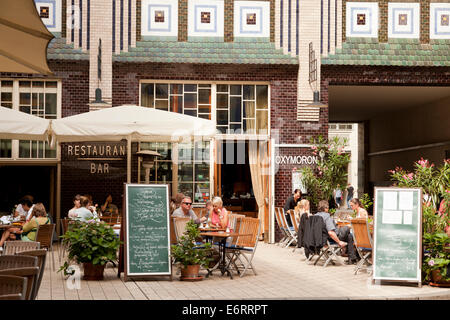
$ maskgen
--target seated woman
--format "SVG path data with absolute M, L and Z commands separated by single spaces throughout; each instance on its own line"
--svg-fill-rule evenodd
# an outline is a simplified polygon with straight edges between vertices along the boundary
M 221 198 L 219 197 L 214 197 L 212 201 L 212 208 L 210 212 L 209 218 L 211 219 L 211 225 L 217 227 L 221 228 L 225 228 L 229 227 L 229 216 L 228 211 L 224 208 L 223 207 L 223 202 Z
M 22 232 L 22 241 L 36 241 L 36 234 L 39 225 L 49 224 L 50 220 L 46 212 L 44 205 L 41 203 L 37 203 L 34 207 L 32 213 L 32 218 L 27 222 L 23 225 Z
M 93 212 L 89 209 L 90 205 L 90 199 L 84 196 L 81 196 L 80 199 L 81 207 L 75 210 L 72 216 L 72 219 L 84 222 L 86 222 L 90 220 L 98 220 Z
M 302 215 L 306 213 L 306 214 L 311 215 L 310 210 L 310 205 L 309 200 L 305 199 L 302 199 L 297 205 L 294 211 L 298 222 L 299 224 Z
M 76 217 L 75 212 L 75 210 L 81 207 L 81 203 L 80 202 L 81 197 L 78 193 L 74 198 L 73 200 L 74 206 L 73 208 L 69 210 L 68 215 L 69 218 L 73 218 Z
M 102 216 L 117 216 L 118 214 L 118 207 L 114 204 L 111 202 L 113 201 L 112 196 L 111 194 L 107 194 L 106 198 L 105 199 L 104 204 L 100 207 L 101 209 Z
M 364 209 L 362 204 L 358 198 L 354 198 L 350 200 L 350 206 L 352 210 L 356 212 L 356 218 L 363 218 L 367 219 L 368 217 L 368 212 Z

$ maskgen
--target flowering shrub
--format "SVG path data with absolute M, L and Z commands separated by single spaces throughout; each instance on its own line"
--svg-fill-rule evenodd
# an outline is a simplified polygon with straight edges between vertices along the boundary
M 70 261 L 74 260 L 78 263 L 84 263 L 89 262 L 95 265 L 103 265 L 116 258 L 117 249 L 118 249 L 121 242 L 111 227 L 107 223 L 91 220 L 87 222 L 74 221 L 70 223 L 67 232 L 61 237 L 64 244 L 68 245 L 68 259 L 60 269 L 59 271 L 64 270 L 66 276 Z
M 313 139 L 310 141 L 313 145 L 311 148 L 313 155 L 318 155 L 318 162 L 316 168 L 308 167 L 301 168 L 303 180 L 310 196 L 310 201 L 317 205 L 319 201 L 324 199 L 328 200 L 332 199 L 333 191 L 340 185 L 346 185 L 347 179 L 347 167 L 350 160 L 349 154 L 344 153 L 344 147 L 346 143 L 346 140 L 335 137 L 327 142 L 323 137 L 319 136 L 317 140 Z

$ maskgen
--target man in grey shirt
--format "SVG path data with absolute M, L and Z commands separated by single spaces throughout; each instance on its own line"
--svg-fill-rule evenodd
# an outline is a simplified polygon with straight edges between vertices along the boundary
M 355 249 L 353 243 L 353 237 L 350 232 L 350 228 L 346 226 L 342 227 L 337 227 L 334 220 L 331 218 L 329 212 L 328 214 L 329 206 L 328 201 L 324 200 L 321 200 L 318 205 L 318 211 L 315 215 L 322 217 L 324 221 L 326 229 L 330 238 L 334 241 L 342 248 L 347 247 L 348 253 L 348 259 L 347 264 L 352 264 L 356 263 L 357 259 Z
M 193 219 L 196 224 L 199 224 L 203 222 L 207 219 L 206 217 L 198 218 L 195 213 L 191 208 L 192 208 L 192 201 L 190 197 L 184 197 L 181 203 L 180 207 L 175 210 L 174 211 L 171 216 L 174 217 L 189 217 L 192 221 Z

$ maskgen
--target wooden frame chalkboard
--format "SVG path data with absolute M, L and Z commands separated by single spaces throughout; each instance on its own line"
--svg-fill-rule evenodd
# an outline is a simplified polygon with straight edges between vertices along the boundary
M 170 253 L 170 234 L 169 211 L 169 189 L 168 185 L 158 184 L 124 184 L 124 190 L 123 235 L 124 246 L 123 253 L 124 281 L 132 279 L 152 279 L 165 276 L 172 280 L 172 269 Z
M 375 187 L 374 214 L 374 237 L 373 260 L 373 280 L 413 282 L 417 282 L 420 288 L 422 280 L 421 268 L 422 260 L 422 188 L 417 188 Z

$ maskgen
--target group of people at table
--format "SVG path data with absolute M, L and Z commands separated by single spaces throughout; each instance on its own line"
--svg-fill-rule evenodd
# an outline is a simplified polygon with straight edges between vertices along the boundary
M 349 226 L 338 226 L 336 221 L 330 216 L 329 209 L 329 202 L 326 200 L 320 200 L 315 215 L 322 217 L 330 239 L 338 244 L 341 248 L 344 254 L 348 256 L 347 264 L 353 264 L 357 263 L 358 257 L 354 244 L 354 239 Z M 300 198 L 302 195 L 300 189 L 295 189 L 293 195 L 288 198 L 285 204 L 284 209 L 286 216 L 286 220 L 289 226 L 292 227 L 292 223 L 290 217 L 286 212 L 290 210 L 294 210 L 296 222 L 299 224 L 303 214 L 312 215 L 310 211 L 310 204 L 308 200 Z M 359 199 L 353 197 L 349 202 L 350 207 L 356 214 L 357 219 L 363 218 L 368 219 L 368 213 L 364 208 Z
M 39 225 L 47 224 L 51 223 L 51 218 L 48 214 L 43 203 L 33 203 L 34 198 L 30 195 L 26 195 L 21 199 L 19 203 L 15 208 L 12 214 L 12 218 L 8 217 L 10 221 L 8 227 L 4 228 L 0 241 L 0 251 L 3 251 L 3 245 L 5 241 L 21 240 L 22 241 L 35 241 L 38 228 Z M 100 220 L 100 216 L 118 216 L 118 207 L 112 203 L 112 195 L 108 194 L 105 198 L 105 200 L 101 206 L 93 205 L 92 198 L 89 194 L 84 196 L 77 194 L 73 200 L 73 208 L 69 210 L 68 215 L 70 219 L 86 222 L 90 220 Z

